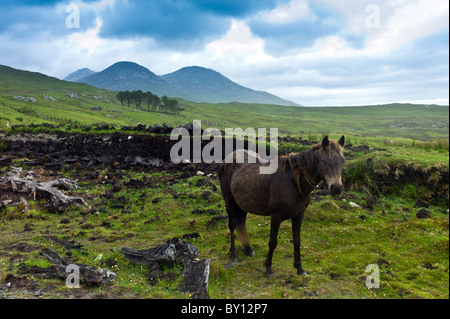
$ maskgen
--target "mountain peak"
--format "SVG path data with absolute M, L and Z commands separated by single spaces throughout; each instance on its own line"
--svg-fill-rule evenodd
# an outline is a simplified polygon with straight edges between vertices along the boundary
M 70 74 L 66 77 L 63 79 L 66 81 L 76 82 L 80 79 L 82 78 L 90 75 L 95 73 L 97 73 L 88 68 L 82 68 Z
M 115 63 L 106 69 L 104 70 L 111 69 L 118 69 L 122 68 L 125 69 L 129 69 L 148 70 L 148 69 L 134 62 L 126 61 L 120 61 Z
M 258 91 L 245 87 L 234 82 L 217 71 L 203 67 L 197 66 L 188 66 L 180 69 L 172 73 L 160 76 L 163 79 L 169 83 L 191 93 L 194 101 L 202 102 L 217 103 L 223 102 L 224 103 L 238 101 L 236 102 L 269 104 L 297 106 L 297 104 L 280 98 L 267 92 L 262 91 Z
M 135 76 L 140 76 L 144 78 L 150 78 L 154 80 L 160 80 L 158 76 L 145 67 L 133 62 L 126 61 L 122 61 L 114 64 L 99 73 L 103 73 L 105 75 L 109 74 Z
M 246 103 L 253 103 L 298 106 L 298 105 L 290 101 L 285 100 L 264 91 L 258 91 L 239 85 L 215 70 L 199 66 L 190 66 L 184 67 L 172 73 L 158 76 L 143 66 L 133 62 L 125 61 L 121 61 L 115 63 L 102 71 L 97 73 L 93 73 L 83 77 L 78 77 L 73 81 L 86 83 L 92 86 L 115 91 L 132 91 L 137 90 L 150 91 L 154 94 L 161 96 L 166 95 L 169 97 L 179 97 L 198 102 L 217 103 L 227 103 L 236 101 Z
M 173 87 L 148 69 L 136 63 L 127 61 L 120 61 L 108 67 L 100 72 L 88 75 L 75 81 L 85 83 L 96 87 L 116 91 L 131 91 L 136 90 L 149 91 L 160 96 L 165 95 L 172 97 L 181 96 L 177 93 L 177 89 Z

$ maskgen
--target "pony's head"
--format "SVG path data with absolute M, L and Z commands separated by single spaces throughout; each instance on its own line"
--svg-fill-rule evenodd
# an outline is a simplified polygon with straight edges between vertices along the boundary
M 344 186 L 343 186 L 341 177 L 342 175 L 343 165 L 345 161 L 343 153 L 344 143 L 345 145 L 345 138 L 343 135 L 338 142 L 333 141 L 328 139 L 327 135 L 323 140 L 318 146 L 320 146 L 320 153 L 318 167 L 319 174 L 321 179 L 327 183 L 329 190 L 331 195 L 339 195 L 343 192 Z

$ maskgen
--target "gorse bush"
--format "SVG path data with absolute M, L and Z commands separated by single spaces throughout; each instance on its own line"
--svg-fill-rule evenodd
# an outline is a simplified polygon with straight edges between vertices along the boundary
M 357 160 L 344 166 L 343 175 L 342 177 L 344 184 L 348 190 L 361 191 L 366 193 L 371 196 L 379 195 L 380 191 L 378 185 L 374 179 L 373 172 L 373 166 L 368 161 L 362 160 Z

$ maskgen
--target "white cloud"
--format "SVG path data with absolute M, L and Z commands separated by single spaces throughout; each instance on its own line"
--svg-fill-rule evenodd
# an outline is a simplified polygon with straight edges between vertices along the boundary
M 271 57 L 264 52 L 264 41 L 261 39 L 253 35 L 250 29 L 244 22 L 233 19 L 232 24 L 228 32 L 221 38 L 206 45 L 206 51 L 211 54 L 216 59 L 224 58 L 238 62 L 254 63 L 261 62 L 271 59 Z
M 144 37 L 102 38 L 100 34 L 102 20 L 97 19 L 95 25 L 82 31 L 75 29 L 59 34 L 37 31 L 24 40 L 7 33 L 0 33 L 0 50 L 2 54 L 0 63 L 23 69 L 33 70 L 62 78 L 79 68 L 86 67 L 98 72 L 118 61 L 133 61 L 146 67 L 157 74 L 165 74 L 189 65 L 199 65 L 217 70 L 237 83 L 259 90 L 264 90 L 307 106 L 340 105 L 359 105 L 396 102 L 416 102 L 448 104 L 448 71 L 442 71 L 449 63 L 442 58 L 449 53 L 441 48 L 441 53 L 427 57 L 427 52 L 433 53 L 432 48 L 414 47 L 415 40 L 432 35 L 438 31 L 448 29 L 448 2 L 439 0 L 339 0 L 316 0 L 327 7 L 341 13 L 345 21 L 343 32 L 320 37 L 308 48 L 297 48 L 282 56 L 269 55 L 265 48 L 265 40 L 253 33 L 248 20 L 232 20 L 231 26 L 226 34 L 195 51 L 163 48 L 153 39 Z M 271 11 L 262 12 L 256 17 L 274 23 L 289 22 L 313 14 L 314 7 L 309 7 L 307 0 L 294 0 Z M 366 26 L 367 13 L 365 9 L 370 2 L 380 7 L 380 27 L 371 29 Z M 346 34 L 365 35 L 366 41 L 363 47 L 355 48 Z M 114 6 L 114 0 L 103 0 L 81 5 L 96 6 L 95 10 L 107 9 Z
M 356 1 L 352 0 L 316 0 L 320 3 L 339 12 L 344 17 L 346 25 L 346 32 L 357 34 L 365 34 L 367 37 L 367 43 L 364 53 L 371 54 L 387 53 L 413 41 L 421 37 L 427 36 L 442 29 L 449 27 L 449 0 L 360 0 Z M 379 25 L 375 27 L 372 23 L 372 18 L 378 14 Z M 376 7 L 377 11 L 367 10 Z
M 97 2 L 87 3 L 81 2 L 80 5 L 81 8 L 88 8 L 96 11 L 99 10 L 105 9 L 105 8 L 114 6 L 115 2 L 115 0 L 101 0 Z
M 79 48 L 86 49 L 92 51 L 97 49 L 106 44 L 106 40 L 99 37 L 98 34 L 102 25 L 102 21 L 98 17 L 96 20 L 96 27 L 87 30 L 83 33 L 79 32 L 75 32 L 68 37 L 68 41 L 72 44 Z
M 393 14 L 387 18 L 386 22 L 369 35 L 367 48 L 367 52 L 382 53 L 388 52 L 411 42 L 417 39 L 434 33 L 449 26 L 449 0 L 420 0 L 418 1 L 395 1 L 396 6 L 394 6 L 395 10 Z M 380 15 L 382 14 L 383 6 L 380 10 Z
M 309 0 L 292 0 L 287 4 L 281 5 L 273 10 L 264 12 L 262 14 L 262 18 L 268 22 L 279 23 L 284 23 L 289 22 L 306 17 L 310 14 L 309 4 Z
M 316 59 L 320 57 L 336 57 L 341 56 L 356 55 L 360 54 L 357 49 L 353 49 L 345 39 L 337 35 L 333 35 L 322 38 L 317 39 L 312 47 L 307 49 L 303 50 L 300 56 L 305 57 L 311 57 Z

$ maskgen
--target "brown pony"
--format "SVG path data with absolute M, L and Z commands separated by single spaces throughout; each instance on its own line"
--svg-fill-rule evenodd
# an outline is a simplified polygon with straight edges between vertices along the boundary
M 245 226 L 246 216 L 248 212 L 258 215 L 271 216 L 271 221 L 269 249 L 265 263 L 267 276 L 273 276 L 272 263 L 273 253 L 277 245 L 277 239 L 280 223 L 287 219 L 292 219 L 292 226 L 294 250 L 294 265 L 299 275 L 307 275 L 302 267 L 300 253 L 300 231 L 304 213 L 310 202 L 310 192 L 323 180 L 327 183 L 331 194 L 338 195 L 343 191 L 341 176 L 344 162 L 343 149 L 345 139 L 343 135 L 338 143 L 325 137 L 322 142 L 308 150 L 301 152 L 278 157 L 278 168 L 274 174 L 260 174 L 259 169 L 263 164 L 258 155 L 244 150 L 237 150 L 230 154 L 219 167 L 219 175 L 222 194 L 224 198 L 229 219 L 229 227 L 231 234 L 230 265 L 236 264 L 237 260 L 234 229 L 237 228 L 238 237 L 243 244 L 248 256 L 254 256 L 254 251 L 250 245 Z M 245 160 L 238 160 L 239 156 L 244 156 Z M 248 160 L 251 156 L 256 157 L 253 161 Z

